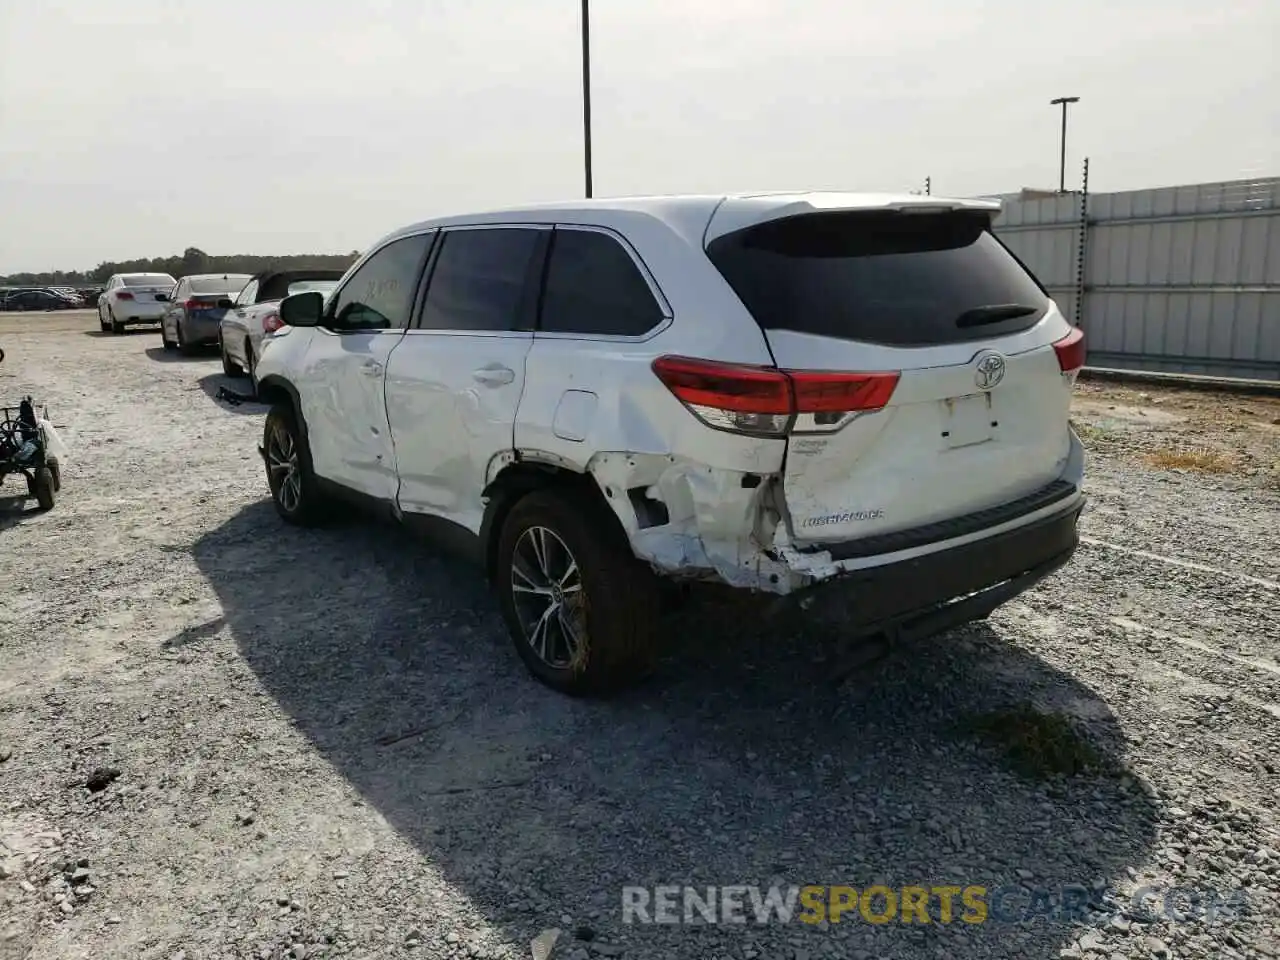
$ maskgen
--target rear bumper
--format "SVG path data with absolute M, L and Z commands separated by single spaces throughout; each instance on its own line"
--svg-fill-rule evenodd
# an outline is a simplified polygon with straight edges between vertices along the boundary
M 117 302 L 110 307 L 111 314 L 117 322 L 125 324 L 138 323 L 154 323 L 159 322 L 165 311 L 165 305 L 133 302 Z
M 221 329 L 221 318 L 193 317 L 188 316 L 182 321 L 184 338 L 188 344 L 214 345 L 218 343 Z
M 865 632 L 895 629 L 910 633 L 931 634 L 986 615 L 1068 563 L 1078 544 L 1077 524 L 1084 503 L 1077 499 L 1068 509 L 1011 530 L 945 550 L 886 565 L 860 569 L 833 577 L 795 594 L 803 607 L 825 618 L 836 618 Z

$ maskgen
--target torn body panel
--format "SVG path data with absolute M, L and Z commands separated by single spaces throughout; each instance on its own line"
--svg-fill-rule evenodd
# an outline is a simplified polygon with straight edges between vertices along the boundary
M 807 582 L 771 552 L 774 533 L 783 519 L 777 507 L 779 475 L 712 468 L 674 455 L 600 453 L 591 458 L 587 468 L 618 516 L 637 556 L 653 565 L 660 574 L 685 579 L 722 581 L 732 586 L 786 594 Z M 645 509 L 644 501 L 662 505 L 660 510 Z
M 953 529 L 936 531 L 937 537 L 921 542 L 886 543 L 884 552 L 872 555 L 840 549 L 841 544 L 819 547 L 795 542 L 782 490 L 782 472 L 761 474 L 714 468 L 672 455 L 601 453 L 592 458 L 587 467 L 619 519 L 637 556 L 651 564 L 660 574 L 685 579 L 721 581 L 732 586 L 783 595 L 841 576 L 865 573 L 874 568 L 914 562 L 933 553 L 966 546 L 1079 508 L 1083 453 L 1078 440 L 1072 437 L 1070 455 L 1057 483 L 1066 488 L 1048 499 L 1029 498 L 1025 510 L 955 519 Z

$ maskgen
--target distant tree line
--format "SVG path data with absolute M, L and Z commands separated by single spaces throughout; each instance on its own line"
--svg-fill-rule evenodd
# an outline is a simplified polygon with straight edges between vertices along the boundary
M 222 273 L 255 274 L 270 269 L 345 269 L 359 257 L 357 250 L 347 254 L 306 254 L 281 256 L 237 255 L 216 256 L 208 254 L 197 248 L 189 247 L 179 256 L 146 258 L 117 262 L 104 262 L 89 271 L 52 271 L 37 273 L 17 273 L 0 277 L 0 286 L 49 285 L 86 286 L 100 284 L 116 273 L 165 273 L 178 278 L 191 274 Z

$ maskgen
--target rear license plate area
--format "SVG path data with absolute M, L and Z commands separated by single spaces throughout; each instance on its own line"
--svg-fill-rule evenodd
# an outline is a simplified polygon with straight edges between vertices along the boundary
M 950 449 L 974 445 L 993 439 L 998 424 L 990 393 L 983 393 L 942 400 L 943 420 L 941 435 L 945 447 Z

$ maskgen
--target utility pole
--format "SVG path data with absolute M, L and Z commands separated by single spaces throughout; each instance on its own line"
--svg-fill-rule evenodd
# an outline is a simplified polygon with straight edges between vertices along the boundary
M 1062 111 L 1060 164 L 1060 193 L 1065 193 L 1066 138 L 1067 124 L 1067 105 L 1079 102 L 1080 97 L 1059 97 L 1050 101 L 1051 105 L 1061 105 Z
M 590 48 L 589 25 L 589 0 L 581 0 L 581 17 L 582 39 L 581 45 L 582 63 L 583 111 L 584 138 L 585 196 L 589 199 L 593 196 L 592 170 L 591 109 L 590 86 Z

